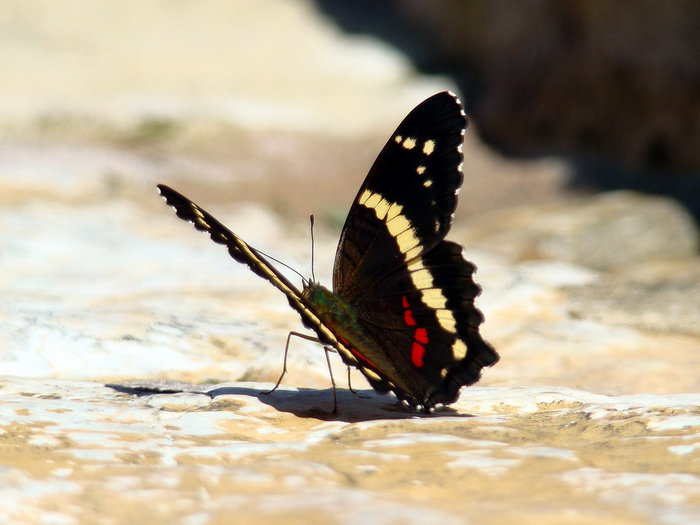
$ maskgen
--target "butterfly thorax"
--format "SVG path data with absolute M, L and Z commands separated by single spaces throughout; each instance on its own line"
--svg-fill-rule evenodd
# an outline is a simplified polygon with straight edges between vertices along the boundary
M 339 351 L 341 356 L 346 363 L 355 366 L 357 365 L 357 359 L 366 360 L 367 352 L 374 354 L 373 349 L 377 344 L 370 340 L 358 319 L 358 313 L 354 306 L 342 296 L 315 282 L 311 281 L 303 288 L 302 294 L 312 305 L 316 314 L 324 325 L 332 332 L 334 338 L 324 342 L 333 346 Z M 373 362 L 369 361 L 365 363 L 376 367 Z
M 336 331 L 342 327 L 342 331 L 348 334 L 337 334 L 339 335 L 352 335 L 353 333 L 358 336 L 363 333 L 361 326 L 358 322 L 356 310 L 344 298 L 318 283 L 312 281 L 304 285 L 302 294 L 314 307 L 315 311 L 321 320 Z

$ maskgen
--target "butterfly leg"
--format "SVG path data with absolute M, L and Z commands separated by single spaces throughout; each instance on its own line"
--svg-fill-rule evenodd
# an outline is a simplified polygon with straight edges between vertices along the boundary
M 335 352 L 334 348 L 324 346 L 324 350 L 331 380 L 333 393 L 333 400 L 334 404 L 332 412 L 333 414 L 337 414 L 337 406 L 336 387 L 334 379 L 330 360 L 329 356 L 329 352 Z
M 314 342 L 320 343 L 319 339 L 315 337 L 309 336 L 305 334 L 293 331 L 290 331 L 287 338 L 285 347 L 283 363 L 283 370 L 276 383 L 274 387 L 270 391 L 261 392 L 261 394 L 269 395 L 276 391 L 280 385 L 282 380 L 284 376 L 287 372 L 287 364 L 288 350 L 290 342 L 292 336 L 296 336 L 300 338 Z
M 348 387 L 351 393 L 358 395 L 356 391 L 352 388 L 351 381 L 351 367 L 349 366 L 347 366 L 347 377 Z

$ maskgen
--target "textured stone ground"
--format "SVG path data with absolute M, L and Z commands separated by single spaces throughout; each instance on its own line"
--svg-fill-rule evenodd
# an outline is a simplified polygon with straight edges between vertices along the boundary
M 0 16 L 0 450 L 0 523 L 30 524 L 180 523 L 184 525 L 265 522 L 293 523 L 688 524 L 700 517 L 700 264 L 697 228 L 673 201 L 623 192 L 588 197 L 566 191 L 566 166 L 557 160 L 517 161 L 498 158 L 467 133 L 464 186 L 451 238 L 467 245 L 466 256 L 478 264 L 485 335 L 500 351 L 503 360 L 452 407 L 425 418 L 405 411 L 390 398 L 373 394 L 358 374 L 351 377 L 359 396 L 346 389 L 343 366 L 333 360 L 341 410 L 334 416 L 324 353 L 310 342 L 294 341 L 284 386 L 272 396 L 260 396 L 279 375 L 286 332 L 300 329 L 298 317 L 278 292 L 227 257 L 223 249 L 175 218 L 154 191 L 158 181 L 180 188 L 254 244 L 309 275 L 308 213 L 317 213 L 316 275 L 328 284 L 338 228 L 370 162 L 402 115 L 426 95 L 451 86 L 446 79 L 418 76 L 396 52 L 361 37 L 346 37 L 304 2 L 266 0 L 188 4 L 154 2 L 129 8 L 104 1 L 57 7 L 48 2 L 10 2 Z
M 6 379 L 1 382 L 3 432 L 0 436 L 0 452 L 3 459 L 0 515 L 5 523 L 125 523 L 129 521 L 167 523 L 242 523 L 262 520 L 283 523 L 508 523 L 693 523 L 699 514 L 700 394 L 660 396 L 642 394 L 611 397 L 562 388 L 508 387 L 473 387 L 457 405 L 428 417 L 412 416 L 371 391 L 340 391 L 341 408 L 336 415 L 329 414 L 330 391 L 283 389 L 267 397 L 259 394 L 271 384 L 229 383 L 211 387 L 172 385 L 168 394 L 125 386 L 83 382 Z

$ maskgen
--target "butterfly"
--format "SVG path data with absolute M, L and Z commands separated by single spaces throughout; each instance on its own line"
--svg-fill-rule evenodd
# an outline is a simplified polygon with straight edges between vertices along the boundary
M 477 267 L 463 258 L 461 245 L 444 239 L 450 229 L 457 202 L 457 194 L 462 184 L 462 144 L 468 121 L 457 95 L 447 91 L 429 97 L 410 112 L 391 136 L 373 164 L 352 205 L 342 230 L 334 261 L 332 291 L 313 280 L 304 280 L 301 290 L 295 286 L 258 251 L 189 199 L 165 185 L 158 185 L 161 195 L 181 219 L 191 222 L 197 230 L 207 232 L 213 241 L 227 247 L 229 254 L 285 294 L 291 307 L 298 312 L 304 325 L 315 333 L 320 343 L 338 353 L 346 365 L 358 368 L 377 393 L 391 392 L 412 408 L 428 412 L 436 406 L 456 402 L 461 388 L 478 382 L 483 367 L 494 365 L 500 357 L 478 332 L 484 317 L 474 304 L 481 290 L 472 277 Z

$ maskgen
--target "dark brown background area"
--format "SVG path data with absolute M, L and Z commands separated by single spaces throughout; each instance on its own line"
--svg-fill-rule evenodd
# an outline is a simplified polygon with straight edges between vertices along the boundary
M 696 216 L 700 216 L 700 41 L 700 3 L 691 0 L 613 1 L 589 2 L 584 0 L 515 2 L 479 0 L 441 0 L 430 2 L 395 0 L 389 3 L 318 0 L 316 4 L 346 31 L 376 35 L 403 49 L 423 71 L 449 73 L 458 79 L 469 111 L 482 138 L 505 154 L 520 157 L 534 157 L 551 154 L 564 155 L 574 164 L 573 186 L 607 189 L 626 188 L 674 196 Z

